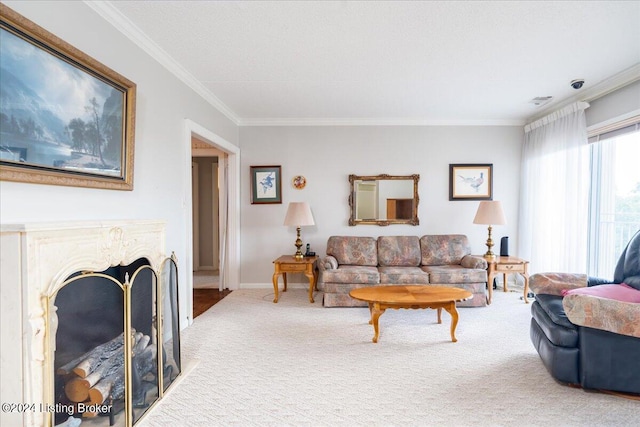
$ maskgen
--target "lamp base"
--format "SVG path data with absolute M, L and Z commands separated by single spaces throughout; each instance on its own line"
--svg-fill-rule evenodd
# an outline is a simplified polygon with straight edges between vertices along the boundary
M 486 242 L 487 250 L 483 257 L 489 260 L 494 260 L 497 256 L 492 252 L 492 248 L 494 245 L 492 238 L 492 228 L 490 225 L 488 228 L 488 238 Z
M 496 259 L 496 255 L 492 252 L 491 251 L 487 251 L 483 256 L 485 259 L 490 260 L 494 260 Z
M 301 252 L 302 242 L 300 238 L 300 235 L 301 227 L 297 227 L 297 238 L 295 242 L 295 245 L 297 249 L 296 253 L 293 255 L 295 259 L 299 261 L 303 259 L 304 257 L 303 253 Z

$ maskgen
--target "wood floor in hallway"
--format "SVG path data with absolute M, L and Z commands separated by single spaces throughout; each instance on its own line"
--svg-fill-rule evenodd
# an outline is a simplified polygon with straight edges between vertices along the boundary
M 194 319 L 203 313 L 218 302 L 228 295 L 232 291 L 228 290 L 221 291 L 217 289 L 211 289 L 203 288 L 201 289 L 193 289 L 193 311 Z

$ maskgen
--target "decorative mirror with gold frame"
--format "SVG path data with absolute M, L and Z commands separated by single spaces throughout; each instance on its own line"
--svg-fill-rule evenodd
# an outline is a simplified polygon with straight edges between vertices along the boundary
M 349 201 L 350 211 L 349 225 L 372 224 L 383 226 L 394 224 L 402 224 L 419 225 L 418 212 L 418 205 L 419 201 L 418 190 L 419 175 L 394 176 L 385 174 L 368 176 L 349 175 L 350 189 Z

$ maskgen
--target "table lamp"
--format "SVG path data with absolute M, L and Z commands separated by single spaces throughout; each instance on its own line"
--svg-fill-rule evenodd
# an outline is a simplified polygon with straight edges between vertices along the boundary
M 297 237 L 295 244 L 297 250 L 294 256 L 296 260 L 300 260 L 304 258 L 304 256 L 301 251 L 302 242 L 300 236 L 301 226 L 310 226 L 315 225 L 309 204 L 305 202 L 290 202 L 288 207 L 284 222 L 284 225 L 297 227 Z
M 481 201 L 478 207 L 478 209 L 473 222 L 475 224 L 481 224 L 488 225 L 488 238 L 486 244 L 488 248 L 487 252 L 483 256 L 488 259 L 493 259 L 497 256 L 491 250 L 493 246 L 492 234 L 492 225 L 504 225 L 506 222 L 501 202 L 499 201 Z

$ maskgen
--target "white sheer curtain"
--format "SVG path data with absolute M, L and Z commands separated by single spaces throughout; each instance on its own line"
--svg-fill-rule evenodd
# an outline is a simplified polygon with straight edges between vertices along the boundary
M 530 261 L 530 272 L 561 272 L 586 273 L 588 234 L 589 166 L 589 155 L 585 115 L 584 110 L 590 105 L 580 101 L 526 126 L 521 165 L 522 170 L 519 215 L 518 256 Z

